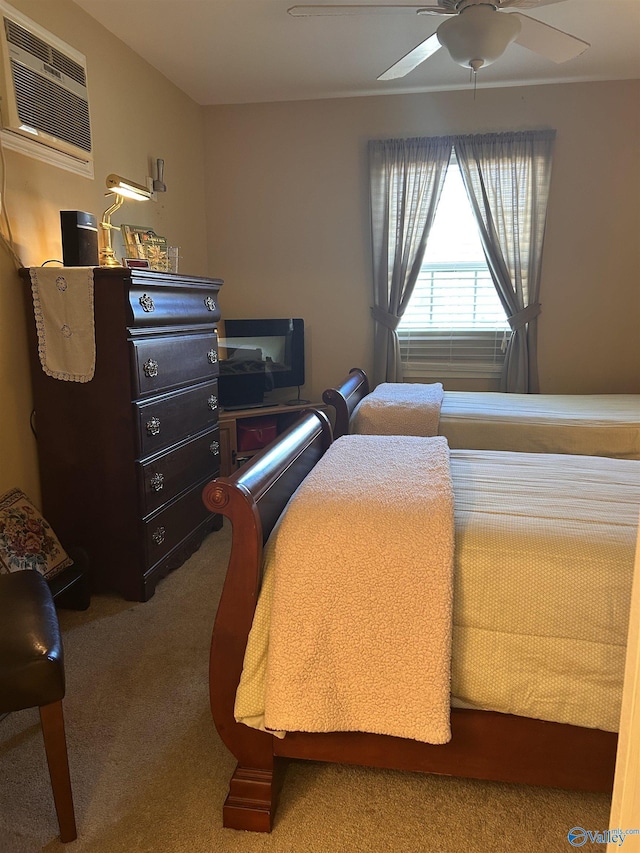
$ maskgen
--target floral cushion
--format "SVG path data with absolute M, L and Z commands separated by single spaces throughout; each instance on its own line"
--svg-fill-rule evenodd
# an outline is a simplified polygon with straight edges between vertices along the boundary
M 51 527 L 33 505 L 25 493 L 18 489 L 13 489 L 0 497 L 0 574 L 26 569 L 35 569 L 46 578 L 50 579 L 73 563 L 62 547 Z

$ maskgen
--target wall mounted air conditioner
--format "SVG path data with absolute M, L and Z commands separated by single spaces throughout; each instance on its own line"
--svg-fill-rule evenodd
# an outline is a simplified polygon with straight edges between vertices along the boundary
M 31 141 L 31 149 L 47 147 L 91 166 L 93 158 L 85 57 L 75 49 L 41 27 L 5 2 L 0 0 L 0 13 L 2 17 L 2 29 L 0 33 L 0 49 L 2 56 L 2 74 L 0 78 L 0 112 L 4 141 L 13 134 Z M 53 154 L 50 161 L 60 165 Z M 20 145 L 15 147 L 27 153 Z

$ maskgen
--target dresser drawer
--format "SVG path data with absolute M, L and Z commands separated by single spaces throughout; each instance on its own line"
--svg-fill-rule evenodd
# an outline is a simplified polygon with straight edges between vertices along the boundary
M 158 393 L 177 386 L 199 382 L 216 377 L 219 373 L 217 339 L 215 331 L 201 333 L 168 335 L 134 340 L 131 345 L 134 369 L 135 396 L 141 396 Z
M 199 385 L 184 391 L 167 394 L 148 401 L 135 403 L 137 424 L 139 457 L 144 458 L 189 437 L 216 425 L 218 420 L 218 384 L 216 380 Z
M 218 289 L 197 283 L 183 282 L 180 286 L 156 273 L 143 275 L 139 274 L 132 275 L 132 282 L 129 292 L 129 302 L 133 316 L 132 329 L 179 325 L 183 326 L 207 324 L 213 326 L 220 318 L 220 310 L 218 300 Z
M 143 515 L 145 516 L 155 511 L 204 477 L 212 478 L 218 475 L 220 454 L 219 427 L 215 428 L 177 448 L 143 463 L 138 463 Z
M 144 534 L 147 570 L 150 570 L 198 526 L 212 515 L 204 505 L 202 498 L 202 490 L 206 480 L 200 483 L 193 489 L 175 502 L 149 519 L 144 524 Z

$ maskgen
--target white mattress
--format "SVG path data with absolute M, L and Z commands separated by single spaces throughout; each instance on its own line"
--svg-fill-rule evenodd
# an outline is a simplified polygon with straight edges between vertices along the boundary
M 451 470 L 455 499 L 455 525 L 452 705 L 480 708 L 613 731 L 617 730 L 621 701 L 629 607 L 640 504 L 640 461 L 487 451 L 452 450 Z M 245 667 L 236 699 L 236 718 L 260 728 L 264 706 L 264 666 L 268 657 L 269 613 L 273 587 L 270 548 L 266 545 L 264 581 L 245 658 Z
M 627 459 L 640 459 L 640 395 L 551 395 L 445 391 L 440 415 L 439 434 L 447 437 L 450 447 L 529 452 L 562 453 L 613 457 Z

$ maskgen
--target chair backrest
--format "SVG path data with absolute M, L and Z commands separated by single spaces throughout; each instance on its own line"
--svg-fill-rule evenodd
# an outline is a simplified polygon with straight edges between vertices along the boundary
M 16 711 L 26 708 L 45 705 L 62 699 L 65 691 L 64 660 L 62 641 L 55 604 L 47 582 L 37 571 L 28 569 L 0 575 L 0 712 Z

